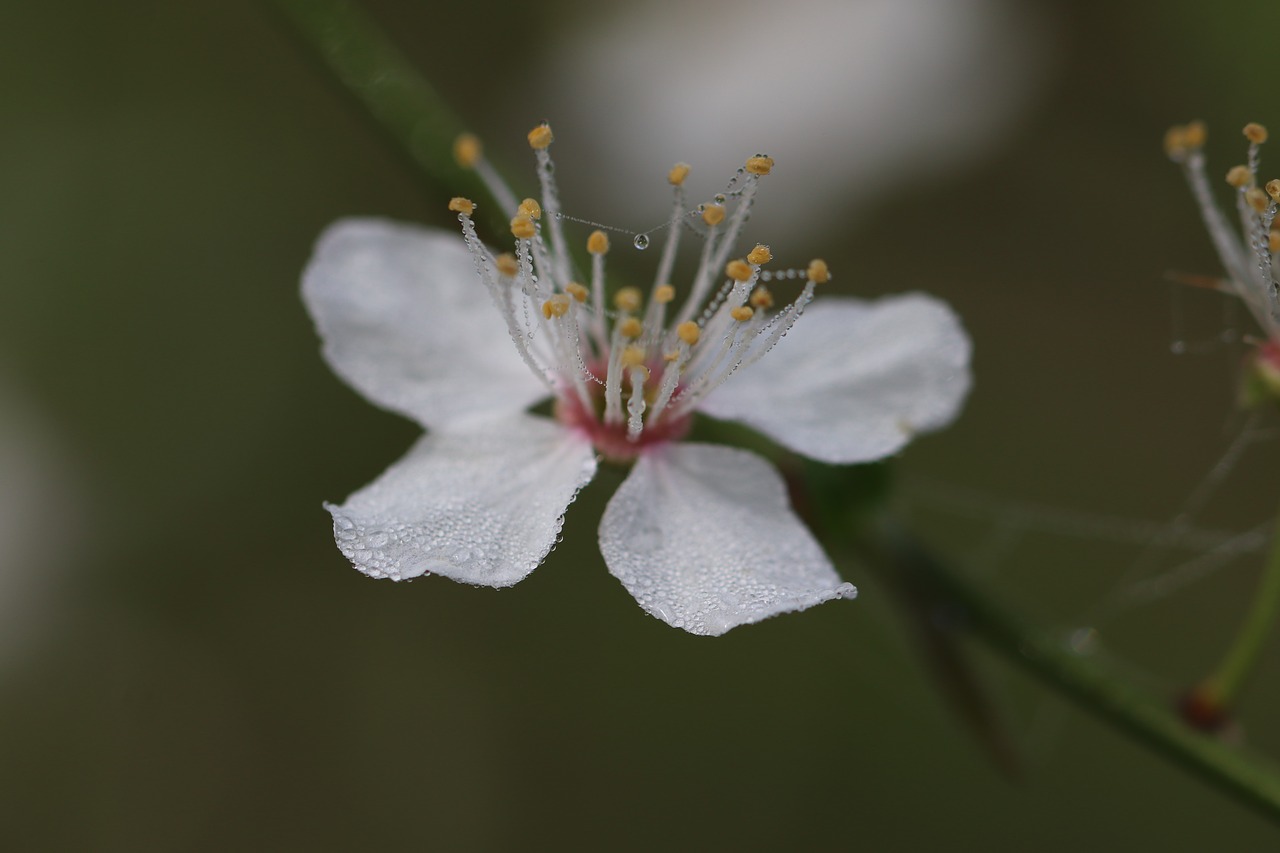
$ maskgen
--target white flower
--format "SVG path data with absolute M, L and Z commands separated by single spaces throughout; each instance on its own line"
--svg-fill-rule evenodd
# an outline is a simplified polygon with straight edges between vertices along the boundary
M 592 263 L 585 285 L 575 283 L 549 157 L 550 129 L 543 125 L 531 132 L 543 197 L 518 203 L 480 157 L 473 140 L 462 140 L 459 158 L 477 169 L 511 213 L 515 253 L 495 256 L 477 239 L 469 200 L 454 199 L 464 236 L 375 220 L 344 220 L 326 230 L 303 277 L 303 293 L 334 371 L 375 403 L 413 418 L 429 430 L 399 462 L 340 506 L 330 506 L 338 548 L 367 575 L 402 580 L 433 573 L 478 585 L 505 587 L 526 577 L 554 547 L 566 508 L 595 473 L 599 458 L 634 465 L 605 511 L 598 534 L 606 564 L 646 611 L 691 633 L 717 635 L 739 625 L 856 593 L 838 577 L 817 542 L 791 511 L 782 478 L 766 461 L 743 449 L 682 442 L 696 410 L 745 423 L 798 453 L 833 464 L 874 460 L 896 452 L 914 435 L 951 422 L 969 388 L 969 342 L 949 308 L 919 293 L 869 303 L 832 296 L 805 307 L 829 273 L 821 260 L 802 271 L 764 272 L 771 251 L 759 245 L 744 258 L 728 259 L 771 159 L 753 156 L 720 200 L 688 211 L 682 194 L 687 165 L 673 168 L 674 212 L 647 300 L 636 287 L 617 290 L 607 305 L 604 269 L 609 239 L 599 230 L 587 240 Z M 701 262 L 682 301 L 669 283 L 678 243 L 689 229 L 702 233 Z M 551 418 L 525 412 L 547 396 L 554 400 Z M 790 298 L 776 310 L 769 285 Z M 804 312 L 801 332 L 783 338 Z
M 1280 399 L 1280 280 L 1277 262 L 1280 258 L 1280 232 L 1275 221 L 1280 205 L 1280 180 L 1271 180 L 1262 188 L 1258 186 L 1261 147 L 1268 137 L 1267 129 L 1256 123 L 1247 124 L 1242 131 L 1249 143 L 1246 163 L 1234 166 L 1226 174 L 1226 180 L 1235 190 L 1239 232 L 1229 223 L 1215 201 L 1206 172 L 1203 148 L 1207 133 L 1202 123 L 1171 127 L 1165 138 L 1165 150 L 1169 157 L 1182 166 L 1212 241 L 1227 275 L 1227 279 L 1215 283 L 1216 288 L 1241 298 L 1267 337 L 1258 344 L 1249 361 L 1245 389 L 1246 404 L 1266 399 Z

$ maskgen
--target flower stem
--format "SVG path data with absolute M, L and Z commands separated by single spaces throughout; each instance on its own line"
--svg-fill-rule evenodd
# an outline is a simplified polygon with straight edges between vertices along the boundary
M 1173 712 L 1171 704 L 1152 697 L 1132 686 L 1096 656 L 1085 657 L 1072 650 L 1056 635 L 1039 629 L 997 601 L 991 591 L 937 559 L 894 518 L 886 513 L 873 517 L 847 545 L 854 555 L 897 582 L 926 588 L 955 624 L 1082 707 L 1273 821 L 1280 823 L 1280 774 L 1273 765 L 1194 730 Z M 1280 561 L 1274 552 L 1268 573 L 1280 576 L 1274 568 Z M 1272 580 L 1263 583 L 1268 593 L 1277 582 Z
M 1252 606 L 1233 643 L 1215 673 L 1198 688 L 1205 700 L 1224 711 L 1234 703 L 1247 678 L 1251 674 L 1280 608 L 1280 526 L 1273 536 L 1272 546 Z
M 452 144 L 465 126 L 431 84 L 418 71 L 363 9 L 348 0 L 272 0 L 272 4 L 293 34 L 303 42 L 338 83 L 367 111 L 368 115 L 410 161 L 417 174 L 451 194 L 476 197 L 485 192 L 475 175 L 457 164 L 452 155 Z M 493 224 L 505 234 L 505 219 L 495 203 L 483 206 Z

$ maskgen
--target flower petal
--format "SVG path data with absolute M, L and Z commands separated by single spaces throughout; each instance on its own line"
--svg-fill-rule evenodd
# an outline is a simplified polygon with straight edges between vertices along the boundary
M 433 573 L 471 584 L 499 587 L 512 585 L 527 576 L 549 553 L 560 531 L 566 508 L 596 472 L 596 459 L 591 444 L 546 418 L 519 415 L 459 432 L 429 433 L 378 479 L 349 497 L 343 506 L 325 505 L 334 517 L 335 538 L 341 551 L 357 569 L 373 577 L 403 580 Z
M 335 372 L 374 403 L 410 417 L 429 427 L 468 423 L 494 416 L 517 413 L 547 394 L 546 389 L 519 357 L 459 235 L 374 219 L 346 219 L 333 224 L 321 236 L 303 277 L 302 294 L 324 342 L 323 353 Z
M 854 597 L 856 589 L 840 581 L 818 543 L 789 508 L 785 486 L 779 474 L 759 456 L 743 450 L 713 445 L 684 444 L 665 446 L 642 456 L 611 500 L 600 524 L 600 546 L 611 573 L 620 580 L 645 611 L 672 625 L 700 635 L 720 635 L 734 627 L 842 597 Z
M 957 317 L 945 303 L 922 294 L 906 294 L 871 302 L 839 297 L 818 298 L 805 312 L 793 330 L 766 356 L 725 383 L 705 400 L 700 409 L 714 417 L 742 421 L 792 450 L 819 461 L 838 464 L 870 461 L 895 453 L 916 434 L 941 428 L 954 420 L 972 382 L 968 366 L 972 347 Z

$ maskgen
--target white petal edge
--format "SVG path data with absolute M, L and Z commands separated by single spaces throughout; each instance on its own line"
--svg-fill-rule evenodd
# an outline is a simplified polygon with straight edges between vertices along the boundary
M 821 462 L 844 464 L 871 461 L 896 453 L 915 435 L 944 427 L 956 417 L 971 385 L 971 343 L 954 312 L 943 301 L 914 292 L 870 302 L 849 298 L 819 296 L 773 350 L 724 384 L 703 402 L 700 409 L 713 417 L 741 421 L 790 449 Z
M 457 432 L 442 431 L 425 435 L 397 462 L 372 483 L 350 496 L 342 506 L 325 505 L 333 516 L 335 539 L 341 551 L 357 569 L 372 577 L 405 580 L 432 573 L 475 585 L 503 587 L 518 583 L 543 561 L 558 539 L 566 509 L 596 472 L 596 457 L 590 443 L 545 418 L 519 415 Z
M 322 234 L 303 275 L 302 294 L 323 341 L 323 353 L 335 373 L 375 404 L 405 415 L 428 427 L 464 424 L 519 412 L 548 394 L 545 387 L 522 362 L 459 234 L 376 219 L 344 219 L 333 224 Z
M 853 586 L 840 580 L 818 543 L 790 509 L 783 479 L 770 464 L 749 451 L 716 445 L 678 444 L 664 446 L 642 456 L 609 503 L 600 525 L 600 546 L 608 567 L 645 611 L 671 625 L 699 635 L 720 635 L 735 627 L 857 593 Z

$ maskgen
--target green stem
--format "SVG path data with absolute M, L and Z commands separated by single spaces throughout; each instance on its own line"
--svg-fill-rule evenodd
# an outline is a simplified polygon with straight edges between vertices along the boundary
M 883 514 L 867 525 L 852 544 L 854 553 L 895 580 L 929 590 L 931 598 L 948 609 L 949 616 L 977 638 L 1089 712 L 1110 723 L 1271 820 L 1280 823 L 1280 776 L 1275 768 L 1260 759 L 1193 730 L 1171 709 L 1171 703 L 1156 699 L 1129 685 L 1126 680 L 1095 657 L 1084 657 L 1068 648 L 1059 637 L 1039 629 L 999 603 L 989 590 L 935 558 L 892 517 Z
M 338 83 L 364 108 L 373 122 L 409 160 L 417 173 L 450 195 L 478 196 L 485 191 L 474 173 L 457 165 L 452 155 L 453 142 L 465 129 L 463 122 L 364 10 L 348 0 L 272 0 L 273 5 L 294 34 L 304 43 Z M 484 205 L 491 224 L 505 234 L 506 223 L 496 204 Z
M 1248 676 L 1254 669 L 1259 653 L 1280 609 L 1280 526 L 1273 537 L 1272 547 L 1251 609 L 1228 652 L 1214 675 L 1207 679 L 1203 688 L 1212 702 L 1224 710 L 1233 704 Z

